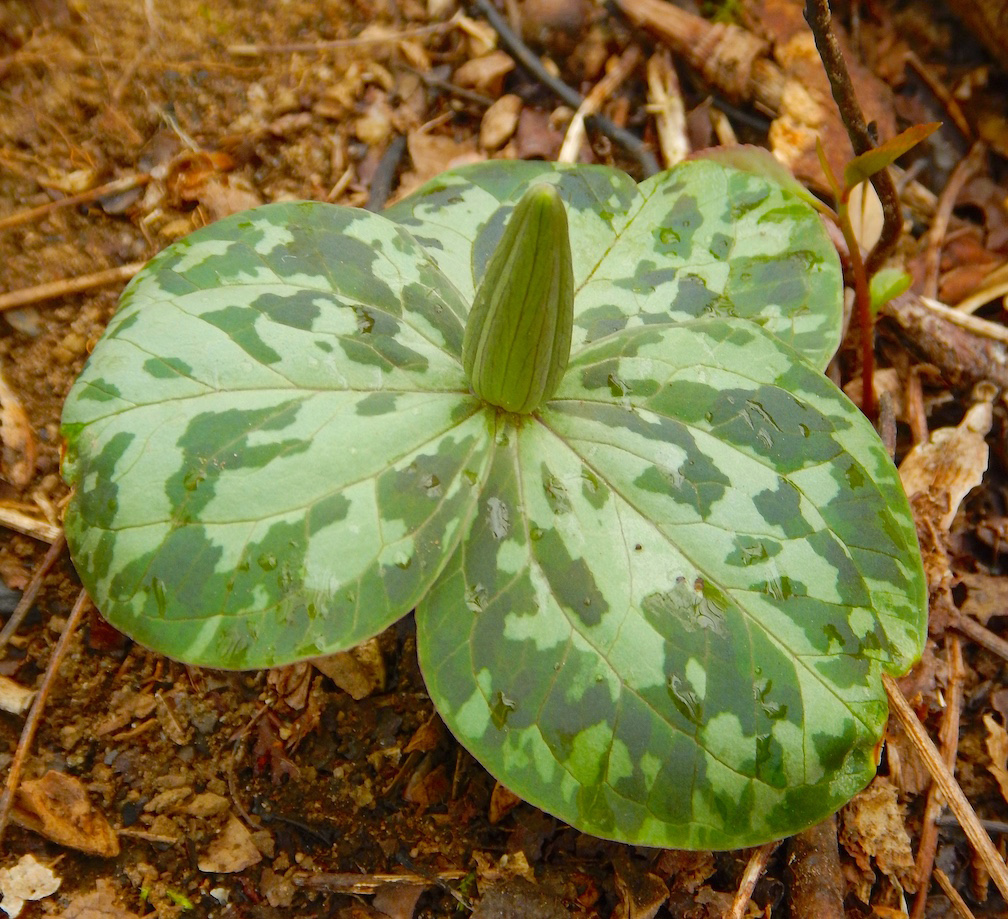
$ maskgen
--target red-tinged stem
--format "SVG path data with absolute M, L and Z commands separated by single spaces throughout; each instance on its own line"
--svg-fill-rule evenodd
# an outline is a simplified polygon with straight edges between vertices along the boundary
M 874 374 L 874 340 L 873 317 L 871 310 L 867 270 L 861 254 L 860 246 L 849 217 L 848 202 L 844 200 L 839 202 L 837 222 L 847 245 L 854 282 L 855 300 L 855 309 L 861 333 L 862 363 L 862 385 L 861 406 L 864 414 L 874 424 L 876 420 L 876 411 L 873 380 Z

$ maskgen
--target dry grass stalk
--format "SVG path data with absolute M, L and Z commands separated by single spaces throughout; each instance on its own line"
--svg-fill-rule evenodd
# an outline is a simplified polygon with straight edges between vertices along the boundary
M 1003 896 L 1008 900 L 1008 867 L 998 852 L 954 776 L 945 764 L 940 753 L 907 701 L 895 680 L 887 674 L 883 674 L 882 679 L 889 698 L 891 714 L 900 722 L 955 816 L 981 861 Z

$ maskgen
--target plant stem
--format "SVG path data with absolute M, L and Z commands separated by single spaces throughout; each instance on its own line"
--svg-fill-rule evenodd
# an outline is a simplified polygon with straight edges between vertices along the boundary
M 876 418 L 873 380 L 874 372 L 874 339 L 873 316 L 871 310 L 867 268 L 862 257 L 859 243 L 850 220 L 848 203 L 845 199 L 838 202 L 837 224 L 841 230 L 848 249 L 854 284 L 855 300 L 854 307 L 861 331 L 862 379 L 861 410 L 874 425 Z
M 804 15 L 813 33 L 816 45 L 831 86 L 832 93 L 856 156 L 875 148 L 875 144 L 858 101 L 838 42 L 831 24 L 831 13 L 828 0 L 806 0 Z M 872 184 L 879 196 L 883 210 L 884 222 L 881 236 L 867 258 L 867 270 L 871 274 L 883 263 L 897 243 L 902 227 L 902 219 L 898 194 L 888 169 L 883 169 L 871 176 Z

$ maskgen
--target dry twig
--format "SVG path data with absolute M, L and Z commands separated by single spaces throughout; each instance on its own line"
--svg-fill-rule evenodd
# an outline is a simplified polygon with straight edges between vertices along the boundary
M 0 508 L 0 526 L 14 531 L 46 543 L 52 544 L 62 537 L 62 528 L 47 521 L 31 515 L 16 507 L 3 504 Z
M 1008 900 L 1008 867 L 998 852 L 952 773 L 946 766 L 938 750 L 907 701 L 895 680 L 887 674 L 882 674 L 882 680 L 889 698 L 891 714 L 896 717 L 909 737 L 950 808 L 956 817 L 985 868 L 1003 896 Z
M 580 108 L 584 100 L 580 93 L 547 71 L 537 57 L 525 43 L 510 27 L 506 21 L 489 0 L 472 0 L 473 7 L 484 16 L 500 37 L 501 42 L 514 57 L 519 65 L 568 105 L 575 109 Z M 631 132 L 620 127 L 604 116 L 596 114 L 585 119 L 590 127 L 596 128 L 615 142 L 638 161 L 645 176 L 651 176 L 660 171 L 657 161 L 643 141 Z
M 603 77 L 587 94 L 572 118 L 556 161 L 566 163 L 576 163 L 586 135 L 585 125 L 586 119 L 600 111 L 602 106 L 635 69 L 640 59 L 640 49 L 635 45 L 630 45 Z
M 58 537 L 52 544 L 34 572 L 15 608 L 0 633 L 0 655 L 2 655 L 9 641 L 31 608 L 38 594 L 45 576 L 60 556 L 65 545 L 65 540 L 61 529 Z
M 836 819 L 834 814 L 828 819 L 793 837 L 789 841 L 787 876 L 791 916 L 821 919 L 844 919 L 844 885 L 839 858 Z
M 0 231 L 17 225 L 38 219 L 60 208 L 90 202 L 107 195 L 118 194 L 146 184 L 150 181 L 151 175 L 144 173 L 118 179 L 77 194 L 49 202 L 40 206 L 12 214 L 0 219 Z
M 51 654 L 46 670 L 23 728 L 18 745 L 9 768 L 3 792 L 0 796 L 0 844 L 8 822 L 15 793 L 18 787 L 25 763 L 41 720 L 47 698 L 76 629 L 91 604 L 85 591 L 81 590 L 55 647 Z
M 774 841 L 760 846 L 752 851 L 730 909 L 725 914 L 725 919 L 740 919 L 744 916 L 756 885 L 765 870 L 769 860 L 772 855 L 780 845 L 780 841 Z
M 963 682 L 964 674 L 960 643 L 957 636 L 951 635 L 946 639 L 946 654 L 949 670 L 949 682 L 945 708 L 940 729 L 941 751 L 942 760 L 950 772 L 954 771 L 959 737 L 960 716 L 963 699 Z M 937 785 L 933 782 L 928 792 L 916 862 L 917 892 L 910 915 L 911 919 L 922 919 L 926 906 L 938 840 L 938 827 L 936 821 L 945 806 Z
M 957 164 L 939 198 L 933 221 L 925 237 L 926 248 L 924 261 L 925 271 L 922 290 L 922 296 L 933 299 L 937 297 L 942 247 L 954 206 L 964 185 L 977 173 L 983 164 L 987 148 L 980 142 L 976 142 L 966 157 Z
M 142 269 L 147 262 L 134 262 L 101 271 L 73 278 L 44 283 L 27 288 L 0 294 L 0 312 L 69 295 L 130 279 Z
M 957 915 L 962 919 L 975 919 L 974 915 L 965 902 L 960 894 L 955 889 L 947 875 L 939 868 L 934 868 L 934 877 L 951 903 Z
M 384 34 L 362 35 L 355 38 L 306 42 L 249 44 L 245 43 L 237 43 L 229 46 L 227 50 L 233 56 L 251 57 L 274 54 L 321 53 L 333 50 L 380 45 L 395 44 L 406 39 L 438 34 L 448 31 L 457 25 L 457 16 L 443 22 L 397 31 L 390 31 Z

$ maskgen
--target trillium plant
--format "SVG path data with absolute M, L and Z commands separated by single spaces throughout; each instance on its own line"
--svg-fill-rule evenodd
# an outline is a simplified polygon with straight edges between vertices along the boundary
M 831 813 L 872 778 L 887 712 L 880 673 L 902 674 L 919 655 L 925 635 L 925 587 L 912 518 L 892 464 L 870 425 L 821 372 L 841 337 L 841 274 L 835 251 L 810 204 L 769 177 L 698 159 L 642 183 L 608 167 L 494 161 L 443 174 L 382 215 L 319 203 L 276 203 L 224 219 L 168 247 L 133 282 L 65 404 L 63 474 L 75 490 L 64 521 L 75 564 L 92 599 L 112 623 L 144 644 L 185 662 L 219 668 L 270 667 L 350 648 L 415 610 L 418 654 L 431 699 L 451 731 L 496 778 L 530 802 L 590 834 L 639 844 L 702 849 L 748 846 L 801 830 Z

